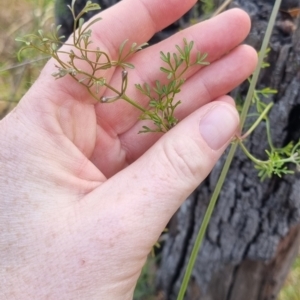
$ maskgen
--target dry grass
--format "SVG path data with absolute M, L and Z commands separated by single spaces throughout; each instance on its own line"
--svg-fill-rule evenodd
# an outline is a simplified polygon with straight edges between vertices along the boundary
M 297 259 L 295 261 L 288 277 L 283 288 L 280 293 L 278 300 L 300 300 L 300 254 Z
M 54 21 L 54 12 L 53 10 L 54 0 L 14 0 L 10 1 L 0 1 L 0 8 L 0 60 L 0 116 L 4 116 L 19 100 L 32 84 L 38 75 L 41 68 L 46 60 L 29 63 L 29 61 L 38 59 L 33 53 L 26 53 L 26 58 L 20 62 L 17 58 L 17 54 L 22 44 L 15 41 L 15 37 L 21 37 L 29 33 L 36 32 L 38 28 L 50 26 Z

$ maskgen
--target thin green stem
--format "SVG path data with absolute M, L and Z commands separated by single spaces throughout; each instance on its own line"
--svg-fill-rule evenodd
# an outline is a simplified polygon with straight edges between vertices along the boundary
M 274 104 L 275 103 L 269 103 L 268 105 L 260 115 L 259 117 L 248 130 L 245 134 L 244 133 L 242 137 L 241 135 L 241 139 L 244 139 L 250 135 L 256 128 L 259 124 L 265 117 L 268 113 Z
M 73 26 L 73 44 L 75 47 L 77 43 L 76 41 L 76 37 L 77 39 L 76 34 L 77 20 L 74 14 L 74 11 L 72 10 L 73 17 L 74 21 Z
M 247 115 L 255 89 L 263 62 L 265 55 L 269 42 L 278 11 L 281 3 L 281 0 L 276 0 L 274 5 L 270 19 L 268 23 L 267 29 L 265 35 L 261 48 L 259 57 L 258 62 L 258 66 L 255 71 L 252 78 L 248 92 L 240 119 L 240 128 L 242 129 L 246 119 Z
M 292 155 L 297 154 L 298 156 L 298 152 L 295 153 L 295 151 L 300 151 L 296 149 L 300 146 L 300 139 L 295 145 L 292 150 Z
M 237 142 L 243 151 L 246 156 L 253 162 L 256 164 L 262 164 L 266 163 L 266 161 L 264 161 L 258 159 L 251 154 L 245 146 L 241 140 L 237 140 Z M 268 162 L 270 161 L 267 161 L 267 163 Z
M 271 136 L 271 132 L 270 123 L 268 119 L 266 121 L 266 128 L 267 138 L 269 146 L 273 152 L 275 149 Z
M 133 100 L 130 98 L 125 94 L 123 94 L 120 98 L 124 100 L 132 105 L 144 113 L 147 113 L 147 110 L 141 106 Z
M 186 66 L 178 76 L 177 75 L 175 79 L 174 77 L 174 80 L 180 79 L 183 75 L 188 69 L 188 68 L 191 66 L 187 65 Z
M 118 95 L 121 95 L 121 93 L 116 89 L 110 85 L 105 83 L 104 86 L 106 87 Z
M 16 64 L 11 66 L 6 67 L 2 69 L 0 69 L 0 73 L 3 72 L 11 70 L 17 68 L 25 66 L 30 65 L 39 61 L 44 60 L 51 58 L 51 56 L 49 55 L 42 57 L 32 60 L 28 61 L 26 61 L 23 63 Z
M 183 280 L 177 299 L 178 300 L 183 300 L 196 260 L 198 254 L 204 237 L 208 226 L 208 224 L 215 206 L 222 187 L 224 182 L 231 163 L 238 145 L 236 141 L 232 145 L 219 178 L 203 220 L 194 245 L 192 251 Z M 246 119 L 253 95 L 265 54 L 270 38 L 271 34 L 275 21 L 281 2 L 281 0 L 276 0 L 274 5 L 270 19 L 268 23 L 267 29 L 262 45 L 259 58 L 257 67 L 254 73 L 243 108 L 241 115 L 240 128 L 242 129 Z
M 199 251 L 209 223 L 211 217 L 218 198 L 220 192 L 228 172 L 231 163 L 235 153 L 238 143 L 231 144 L 232 145 L 225 163 L 220 176 L 217 184 L 212 195 L 209 205 L 207 209 L 199 231 L 194 245 L 192 251 L 183 280 L 177 299 L 178 300 L 183 300 L 188 284 L 190 278 L 196 261 L 197 257 Z

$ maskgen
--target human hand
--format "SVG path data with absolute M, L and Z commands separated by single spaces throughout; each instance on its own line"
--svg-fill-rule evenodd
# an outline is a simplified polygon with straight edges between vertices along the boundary
M 0 292 L 0 299 L 131 299 L 138 276 L 149 252 L 170 219 L 184 200 L 208 174 L 236 132 L 238 125 L 238 116 L 231 98 L 223 96 L 250 75 L 256 64 L 256 52 L 248 46 L 238 46 L 248 34 L 250 24 L 247 15 L 239 10 L 231 10 L 213 19 L 187 29 L 158 44 L 138 52 L 130 61 L 136 66 L 130 73 L 130 83 L 152 82 L 156 79 L 165 79 L 160 71 L 159 51 L 172 52 L 175 44 L 181 44 L 184 36 L 188 41 L 193 40 L 197 49 L 209 54 L 207 59 L 212 64 L 204 68 L 195 68 L 190 72 L 180 95 L 183 102 L 178 108 L 176 116 L 182 121 L 165 135 L 151 134 L 136 134 L 142 128 L 138 117 L 140 112 L 122 100 L 109 104 L 95 103 L 84 88 L 68 77 L 55 81 L 51 75 L 55 70 L 54 61 L 50 60 L 36 82 L 14 111 L 0 122 L 1 149 L 0 164 L 1 192 L 0 209 L 0 270 L 2 285 Z M 195 0 L 126 0 L 101 13 L 103 20 L 92 27 L 94 44 L 107 51 L 114 57 L 121 43 L 127 38 L 132 42 L 141 43 L 178 18 L 194 4 Z M 126 92 L 145 106 L 146 101 L 134 87 L 129 87 Z M 120 71 L 106 73 L 113 85 L 119 85 Z

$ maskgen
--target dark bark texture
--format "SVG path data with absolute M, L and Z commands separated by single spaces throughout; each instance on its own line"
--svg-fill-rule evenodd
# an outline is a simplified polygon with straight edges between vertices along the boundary
M 193 277 L 185 299 L 218 300 L 263 300 L 276 299 L 293 260 L 298 253 L 300 237 L 299 229 L 300 215 L 300 175 L 296 169 L 295 175 L 288 175 L 280 179 L 275 176 L 262 182 L 257 178 L 257 173 L 252 164 L 239 150 L 232 165 L 221 193 L 193 273 Z M 282 11 L 278 16 L 270 45 L 271 51 L 268 58 L 271 66 L 263 70 L 259 82 L 259 87 L 271 87 L 278 90 L 278 94 L 265 100 L 276 102 L 270 114 L 272 135 L 275 146 L 281 147 L 292 140 L 298 141 L 300 136 L 300 28 L 297 21 L 288 14 Z M 190 252 L 225 158 L 224 156 L 207 179 L 187 200 L 170 223 L 170 232 L 164 244 L 157 282 L 166 299 L 176 299 Z M 251 33 L 245 42 L 259 49 L 264 35 L 274 1 L 247 1 L 241 0 L 232 2 L 231 7 L 240 7 L 248 12 L 252 20 L 252 28 Z M 268 147 L 265 127 L 262 123 L 247 142 L 247 146 L 256 157 L 266 159 L 265 151 Z M 282 10 L 298 7 L 298 1 L 283 1 Z M 245 95 L 246 89 L 243 85 L 231 93 L 235 95 Z
M 241 151 L 238 151 L 232 165 L 221 193 L 193 272 L 193 276 L 186 295 L 186 300 L 268 300 L 276 298 L 293 260 L 298 252 L 300 241 L 300 174 L 296 169 L 294 175 L 287 175 L 280 178 L 274 176 L 261 183 L 252 164 Z M 258 88 L 269 87 L 279 90 L 277 94 L 265 100 L 274 102 L 275 104 L 270 114 L 271 128 L 274 145 L 280 147 L 291 141 L 298 141 L 300 137 L 300 24 L 286 12 L 299 6 L 298 0 L 294 1 L 283 0 L 270 45 L 271 51 L 268 57 L 271 66 L 261 72 Z M 160 297 L 170 300 L 176 299 L 190 253 L 203 217 L 226 156 L 226 154 L 218 163 L 208 178 L 185 202 L 169 223 L 169 232 L 164 241 L 157 277 L 157 286 Z M 274 1 L 266 0 L 237 0 L 231 2 L 230 7 L 240 7 L 248 12 L 252 20 L 252 28 L 251 33 L 245 42 L 259 49 L 262 42 Z M 246 143 L 249 150 L 258 158 L 265 159 L 265 149 L 268 149 L 265 127 L 262 123 Z M 156 34 L 150 43 L 155 43 L 187 25 L 190 18 L 198 17 L 201 10 L 198 5 L 181 19 L 162 32 Z M 67 1 L 56 1 L 57 22 L 63 25 L 63 33 L 68 37 L 72 27 L 71 18 L 63 7 Z M 232 92 L 233 97 L 246 95 L 247 85 L 243 85 Z M 115 0 L 99 1 L 103 8 L 115 4 Z M 86 1 L 76 1 L 80 4 Z M 223 1 L 214 1 L 219 4 Z

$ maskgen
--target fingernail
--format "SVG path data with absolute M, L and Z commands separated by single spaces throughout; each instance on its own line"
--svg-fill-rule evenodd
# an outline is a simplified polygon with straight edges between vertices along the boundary
M 216 150 L 220 149 L 223 146 L 231 139 L 236 132 L 239 120 L 233 112 L 229 108 L 224 105 L 219 105 L 214 107 L 204 116 L 200 122 L 200 132 L 203 138 L 211 149 Z

